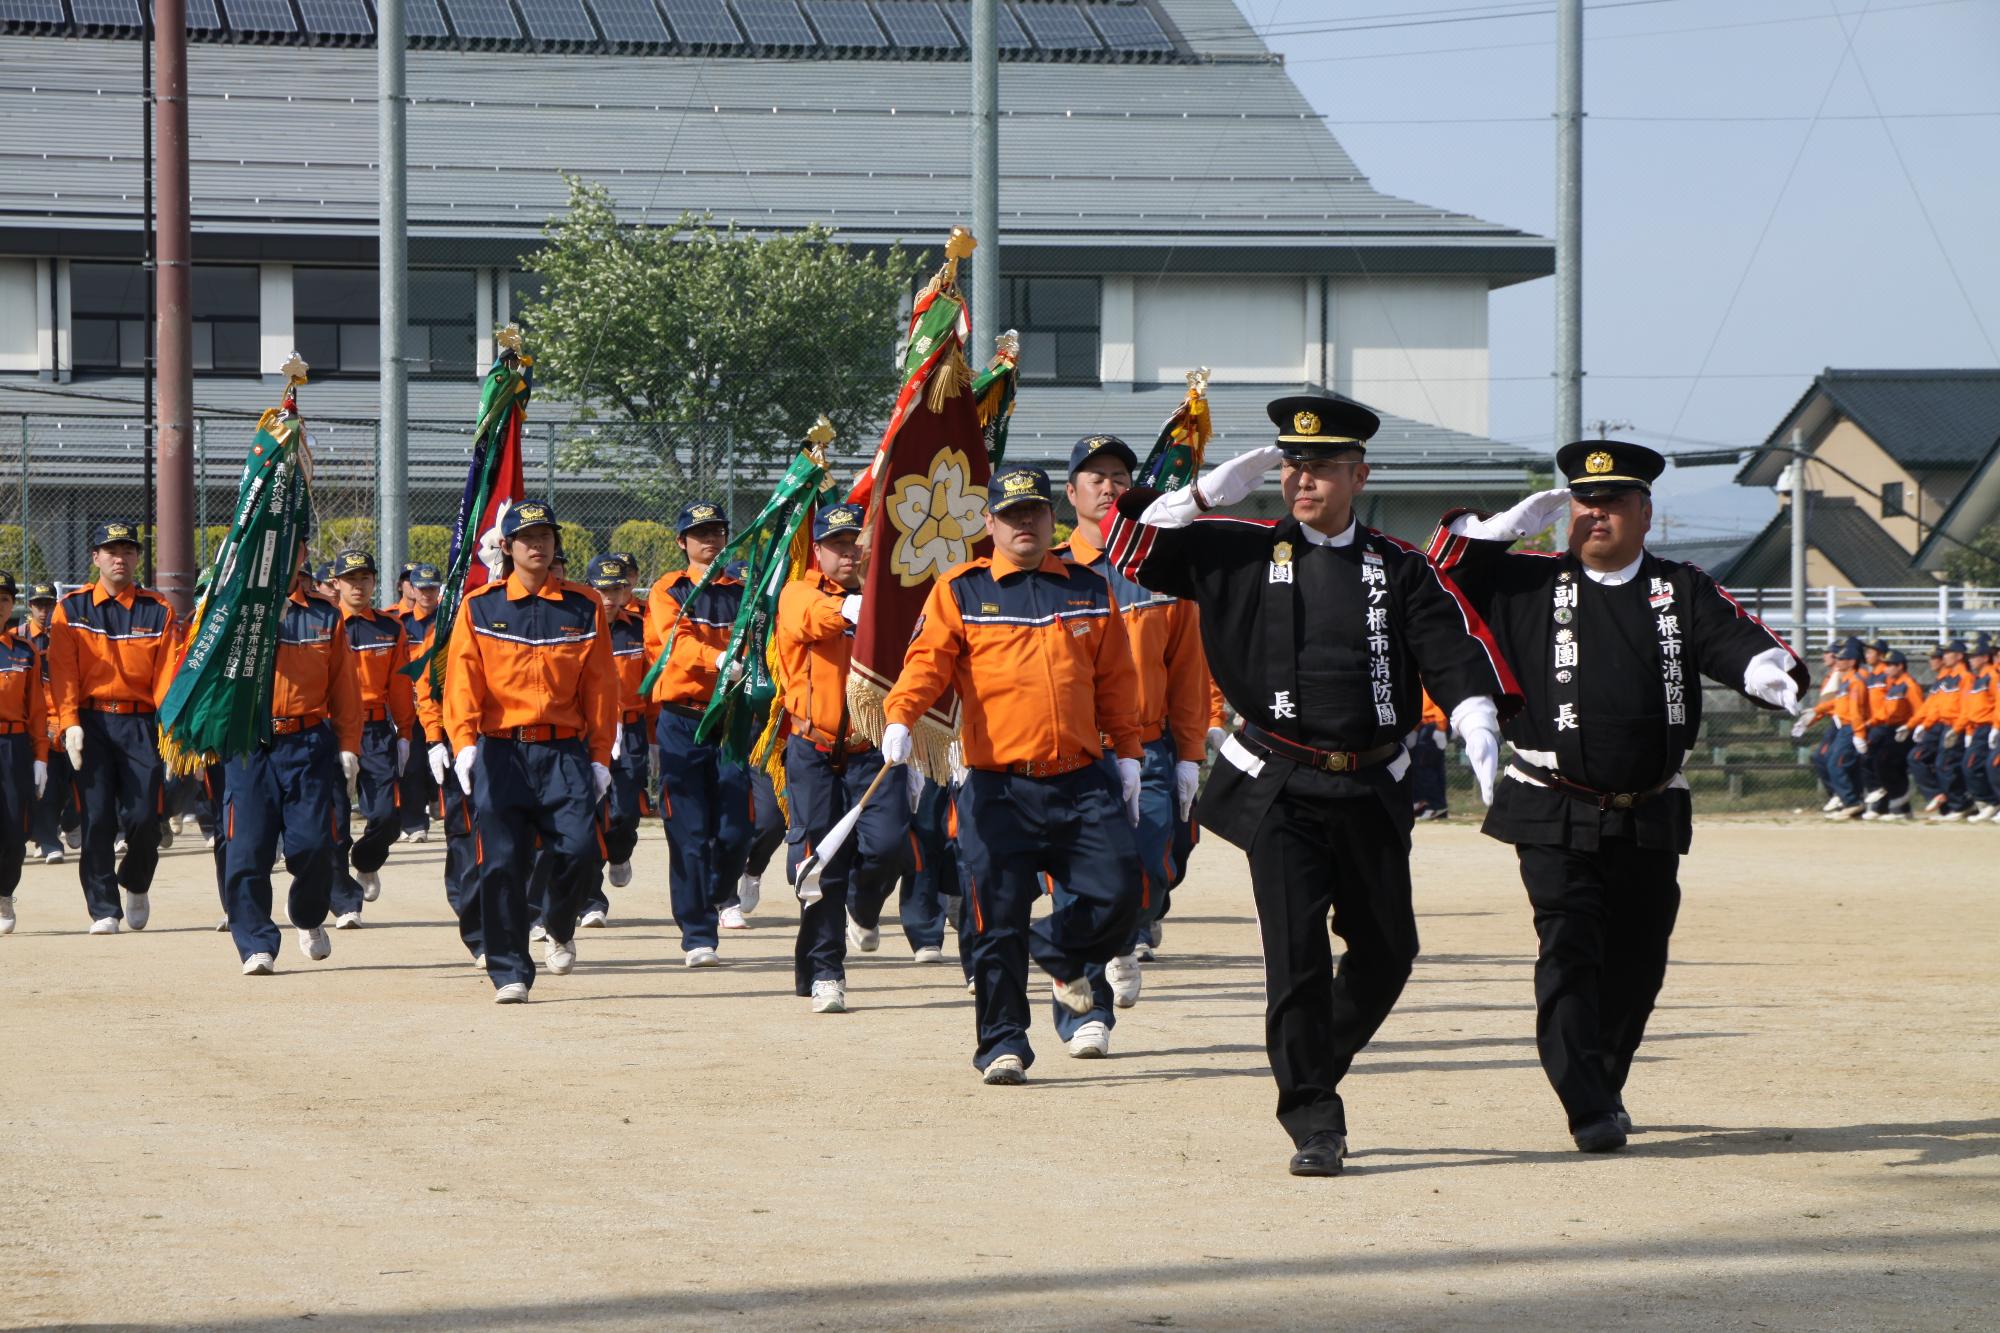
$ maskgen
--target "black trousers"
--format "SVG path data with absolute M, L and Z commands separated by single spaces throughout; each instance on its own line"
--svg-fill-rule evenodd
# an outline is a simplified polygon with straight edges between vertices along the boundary
M 1643 849 L 1628 839 L 1604 838 L 1595 852 L 1554 845 L 1524 844 L 1516 848 L 1540 943 L 1535 973 L 1537 1043 L 1543 1068 L 1565 1109 L 1571 1129 L 1622 1108 L 1622 1091 L 1662 983 L 1680 899 L 1676 852 Z
M 1409 976 L 1419 947 L 1409 876 L 1409 800 L 1406 787 L 1393 787 L 1388 795 L 1403 806 L 1399 819 L 1379 795 L 1329 797 L 1318 792 L 1317 774 L 1299 773 L 1290 778 L 1252 839 L 1248 855 L 1264 956 L 1267 996 L 1266 1047 L 1279 1092 L 1277 1118 L 1298 1145 L 1320 1131 L 1347 1132 L 1338 1083 L 1391 1010 Z M 1347 948 L 1335 970 L 1328 930 L 1328 915 Z

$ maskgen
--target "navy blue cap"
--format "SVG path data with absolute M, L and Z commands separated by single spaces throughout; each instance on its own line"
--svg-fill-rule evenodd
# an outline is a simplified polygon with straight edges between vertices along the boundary
M 1068 476 L 1074 477 L 1090 459 L 1101 456 L 1118 458 L 1126 465 L 1128 472 L 1137 473 L 1139 463 L 1136 454 L 1127 443 L 1115 435 L 1094 434 L 1078 440 L 1071 450 L 1068 467 Z
M 1877 640 L 1867 646 L 1877 652 L 1885 655 L 1891 651 L 1891 646 L 1888 640 L 1879 637 Z
M 92 530 L 89 545 L 92 550 L 117 542 L 131 543 L 136 545 L 140 543 L 140 529 L 136 524 L 120 521 L 111 521 L 96 525 Z
M 620 586 L 630 586 L 631 574 L 622 558 L 614 553 L 595 557 L 589 564 L 588 581 L 591 587 L 601 589 Z
M 1053 505 L 1051 482 L 1047 473 L 1038 467 L 1016 467 L 1002 469 L 991 477 L 988 489 L 988 512 L 998 513 L 1023 504 L 1037 502 Z
M 372 553 L 357 549 L 347 549 L 338 553 L 330 565 L 331 577 L 339 577 L 359 573 L 373 574 L 378 572 L 375 560 Z
M 29 594 L 30 603 L 45 601 L 54 601 L 58 599 L 56 584 L 48 582 L 31 584 Z
M 1954 639 L 1942 645 L 1942 650 L 1946 652 L 1954 652 L 1962 655 L 1967 652 L 1967 645 L 1963 639 Z
M 639 567 L 637 559 L 633 553 L 615 551 L 606 553 L 608 557 L 617 559 L 624 565 L 630 578 L 636 580 L 639 573 Z
M 1907 666 L 1907 658 L 1902 652 L 1892 650 L 1886 653 L 1885 661 L 1888 665 Z
M 860 505 L 842 504 L 820 509 L 815 517 L 812 536 L 815 542 L 824 541 L 830 536 L 846 533 L 859 534 L 863 528 L 864 512 Z
M 316 582 L 324 583 L 330 581 L 332 577 L 332 562 L 323 562 L 315 568 L 308 565 L 308 571 Z
M 398 577 L 398 582 L 404 582 L 409 580 L 415 567 L 415 562 L 405 562 L 399 570 Z
M 1975 640 L 1969 649 L 1970 655 L 1991 655 L 1993 651 L 1992 642 L 1986 634 L 1982 633 Z
M 1860 661 L 1862 652 L 1859 641 L 1851 638 L 1837 653 L 1837 660 L 1844 661 Z
M 501 520 L 500 533 L 503 540 L 512 537 L 525 528 L 537 526 L 556 526 L 557 520 L 553 506 L 544 501 L 523 499 L 510 506 Z
M 12 573 L 8 571 L 0 571 L 0 594 L 11 596 L 18 596 L 18 587 Z
M 442 583 L 441 571 L 433 564 L 421 562 L 409 565 L 405 576 L 414 588 L 431 588 L 440 587 Z
M 713 524 L 720 524 L 727 528 L 729 524 L 728 512 L 721 504 L 712 500 L 698 499 L 691 502 L 681 510 L 677 518 L 675 531 L 677 536 L 684 535 L 693 528 Z

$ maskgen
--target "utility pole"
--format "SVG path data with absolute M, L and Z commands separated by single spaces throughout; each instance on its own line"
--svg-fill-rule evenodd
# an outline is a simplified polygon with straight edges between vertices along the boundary
M 1607 440 L 1610 436 L 1610 432 L 1634 429 L 1634 422 L 1599 418 L 1588 424 L 1594 439 Z
M 973 134 L 972 149 L 973 216 L 971 229 L 978 244 L 972 258 L 972 346 L 966 350 L 969 363 L 976 368 L 983 366 L 993 349 L 1000 318 L 1000 248 L 998 232 L 998 54 L 997 31 L 998 0 L 973 0 L 971 44 Z
M 1794 453 L 1790 461 L 1790 555 L 1792 640 L 1802 653 L 1809 647 L 1805 623 L 1807 599 L 1806 564 L 1806 528 L 1807 522 L 1806 459 L 1802 429 L 1794 427 L 1789 444 Z
M 187 80 L 186 0 L 158 0 L 154 8 L 155 96 L 158 202 L 154 249 L 156 313 L 154 372 L 157 382 L 155 529 L 156 586 L 181 615 L 190 611 L 195 573 L 192 523 L 193 427 L 191 344 L 191 246 Z
M 1555 372 L 1556 382 L 1555 445 L 1557 449 L 1581 437 L 1581 321 L 1581 233 L 1583 0 L 1558 0 L 1557 68 L 1558 72 L 1557 113 L 1556 308 Z
M 377 0 L 379 189 L 380 422 L 377 467 L 377 561 L 385 584 L 393 580 L 406 558 L 408 513 L 407 386 L 408 365 L 404 351 L 407 294 L 406 37 L 403 0 Z

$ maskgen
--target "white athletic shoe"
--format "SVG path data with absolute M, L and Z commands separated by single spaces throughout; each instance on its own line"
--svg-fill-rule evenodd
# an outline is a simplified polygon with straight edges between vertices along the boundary
M 322 961 L 329 957 L 331 952 L 331 942 L 323 926 L 308 930 L 302 928 L 297 931 L 297 944 L 300 952 L 311 961 Z
M 994 1058 L 983 1073 L 982 1080 L 986 1085 L 1007 1086 L 1017 1086 L 1026 1082 L 1026 1070 L 1020 1057 L 1012 1054 L 1003 1054 Z
M 1163 920 L 1155 920 L 1150 924 L 1149 931 L 1150 944 L 1155 950 L 1163 944 L 1164 926 Z
M 1907 822 L 1910 818 L 1908 811 L 1891 810 L 1883 813 L 1878 817 L 1881 822 Z
M 60 848 L 43 854 L 43 863 L 49 865 L 59 865 L 64 863 L 65 859 L 64 853 Z
M 497 1004 L 518 1004 L 527 1002 L 529 998 L 529 988 L 525 983 L 515 982 L 503 985 L 496 990 L 493 1001 Z
M 811 1012 L 816 1013 L 847 1013 L 844 983 L 833 980 L 820 980 L 813 983 L 811 989 Z
M 416 830 L 413 836 L 413 841 L 417 843 L 428 843 L 429 831 L 427 827 Z
M 230 929 L 228 917 L 224 916 L 218 922 L 214 929 L 216 933 L 227 933 Z
M 1140 941 L 1134 947 L 1132 956 L 1137 962 L 1144 963 L 1154 961 L 1156 955 L 1152 946 L 1144 941 Z
M 965 983 L 965 990 L 968 995 L 977 995 L 976 979 L 968 977 Z
M 720 966 L 721 961 L 717 951 L 714 947 L 701 946 L 686 951 L 686 964 L 690 969 Z
M 248 976 L 265 976 L 272 975 L 276 969 L 273 954 L 260 952 L 250 956 L 242 963 L 242 974 Z
M 1119 1008 L 1131 1008 L 1139 1001 L 1142 985 L 1142 972 L 1139 964 L 1133 954 L 1113 958 L 1106 964 L 1106 978 L 1112 990 L 1114 1005 Z
M 397 841 L 399 844 L 404 843 L 408 843 L 413 840 L 414 834 L 412 830 L 403 830 L 398 835 Z
M 1089 981 L 1083 977 L 1078 977 L 1066 982 L 1052 982 L 1052 993 L 1058 1003 L 1078 1016 L 1089 1013 L 1094 1006 L 1095 1001 Z
M 1879 813 L 1872 809 L 1865 809 L 1859 817 L 1864 821 L 1875 821 L 1883 817 Z
M 600 910 L 593 909 L 585 913 L 579 920 L 578 924 L 580 928 L 603 928 L 607 926 L 608 920 L 606 913 Z
M 1886 788 L 1879 787 L 1864 793 L 1864 804 L 1873 805 L 1886 800 L 1887 795 Z
M 340 913 L 333 921 L 333 930 L 345 930 L 359 928 L 361 923 L 359 911 Z
M 1843 804 L 1842 798 L 1833 795 L 1822 807 L 1823 812 L 1829 813 L 1841 809 Z
M 739 883 L 738 897 L 741 910 L 746 916 L 754 913 L 761 900 L 761 877 L 745 872 Z
M 1965 811 L 1950 811 L 1932 816 L 1933 819 L 1939 822 L 1964 822 L 1967 817 Z
M 1864 812 L 1861 806 L 1846 806 L 1827 813 L 1824 817 L 1832 821 L 1844 821 L 1858 818 Z
M 16 917 L 14 900 L 11 895 L 0 896 L 0 935 L 12 934 L 16 926 Z
M 105 917 L 93 921 L 88 933 L 95 935 L 109 935 L 118 933 L 119 925 L 118 919 L 114 917 Z
M 718 924 L 720 929 L 739 931 L 751 929 L 740 906 L 731 906 L 721 909 Z
M 478 970 L 484 972 L 487 970 L 487 957 L 484 953 L 474 956 L 472 965 Z
M 547 932 L 543 923 L 535 922 L 530 926 L 529 937 L 532 942 L 541 942 L 548 938 Z
M 551 939 L 545 958 L 545 965 L 550 972 L 556 975 L 567 975 L 574 967 L 576 960 L 576 953 L 573 942 L 569 944 L 560 943 Z
M 874 929 L 864 928 L 849 915 L 846 928 L 846 936 L 849 947 L 864 953 L 873 953 L 879 948 L 880 940 L 879 928 Z
M 1990 803 L 1976 803 L 1976 813 L 1969 816 L 1966 822 L 1986 822 L 1992 819 L 2000 808 Z
M 624 887 L 630 884 L 632 877 L 632 868 L 629 860 L 608 864 L 608 879 L 611 887 Z
M 211 850 L 215 848 L 216 844 L 216 838 L 214 834 L 205 835 L 205 847 Z
M 150 919 L 150 894 L 127 892 L 123 894 L 125 918 L 126 925 L 133 930 L 144 930 Z
M 175 841 L 176 833 L 175 827 L 167 821 L 162 821 L 160 825 L 157 840 L 157 850 L 163 852 L 170 849 Z
M 367 872 L 357 872 L 356 878 L 362 892 L 364 902 L 373 902 L 378 900 L 381 892 L 381 879 L 378 870 Z
M 935 946 L 926 946 L 915 951 L 912 958 L 913 963 L 920 964 L 938 964 L 943 962 L 944 956 L 942 948 Z
M 114 854 L 118 856 L 123 856 L 127 850 L 128 846 L 127 839 L 121 834 L 114 839 Z
M 1109 1055 L 1109 1030 L 1103 1022 L 1091 1021 L 1078 1028 L 1067 1044 L 1068 1053 L 1072 1058 L 1085 1059 L 1102 1059 Z
M 173 834 L 177 835 L 184 831 L 186 816 L 182 814 L 177 814 L 170 817 L 168 821 L 168 828 Z

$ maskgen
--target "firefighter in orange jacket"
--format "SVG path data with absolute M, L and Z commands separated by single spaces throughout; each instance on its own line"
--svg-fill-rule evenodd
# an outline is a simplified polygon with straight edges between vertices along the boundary
M 1878 788 L 1868 793 L 1870 807 L 1863 817 L 1891 821 L 1909 819 L 1911 733 L 1926 698 L 1922 686 L 1909 674 L 1905 654 L 1888 650 L 1878 668 L 1870 692 L 1870 725 L 1869 742 Z
M 411 662 L 422 653 L 440 600 L 442 580 L 440 572 L 434 564 L 419 562 L 408 565 L 401 585 L 408 590 L 403 601 L 388 613 L 401 621 Z M 426 763 L 414 762 L 405 765 L 399 782 L 398 808 L 401 827 L 399 841 L 422 842 L 428 840 L 430 807 L 436 802 L 437 790 Z M 410 735 L 413 756 L 442 741 L 442 735 L 426 731 L 420 715 Z
M 572 970 L 576 957 L 573 939 L 580 903 L 603 863 L 595 811 L 611 783 L 609 764 L 617 721 L 617 682 L 601 600 L 552 573 L 558 545 L 555 511 L 545 501 L 525 500 L 510 507 L 501 523 L 504 579 L 486 584 L 465 600 L 450 639 L 443 724 L 456 753 L 453 769 L 474 807 L 481 853 L 478 888 L 488 972 L 500 1004 L 526 1001 L 537 971 L 529 951 L 529 877 L 538 839 L 552 860 L 545 926 L 548 937 L 547 967 L 558 976 Z
M 989 485 L 987 527 L 994 553 L 959 566 L 933 584 L 897 683 L 885 703 L 884 760 L 905 763 L 914 749 L 911 729 L 948 688 L 964 703 L 960 745 L 968 771 L 955 806 L 960 867 L 974 931 L 972 954 L 978 1034 L 974 1064 L 988 1084 L 1021 1084 L 1034 1057 L 1027 1038 L 1029 957 L 1052 977 L 1055 1002 L 1080 1017 L 1096 1004 L 1086 970 L 1108 962 L 1128 946 L 1139 912 L 1137 852 L 1133 837 L 1141 796 L 1141 730 L 1134 705 L 1139 689 L 1122 618 L 1104 577 L 1052 554 L 1053 515 L 1051 482 L 1040 469 L 1016 467 L 996 472 Z M 1043 875 L 1055 888 L 1053 912 L 1029 924 Z M 1100 763 L 1107 737 L 1115 757 L 1115 781 Z
M 864 513 L 858 505 L 835 505 L 818 512 L 813 527 L 815 570 L 785 586 L 780 595 L 774 636 L 783 673 L 789 733 L 784 753 L 789 813 L 787 843 L 788 874 L 795 882 L 802 862 L 864 794 L 884 767 L 881 751 L 851 727 L 846 696 L 854 625 L 859 616 L 862 558 L 859 543 Z M 795 994 L 811 998 L 813 1012 L 846 1012 L 845 961 L 848 941 L 870 952 L 878 942 L 882 906 L 911 859 L 910 808 L 899 779 L 866 807 L 849 840 L 822 870 L 820 899 L 803 907 L 794 955 Z
M 1995 669 L 1992 645 L 1983 632 L 1966 654 L 1967 678 L 1961 694 L 1958 726 L 1966 793 L 1975 808 L 1967 822 L 1983 822 L 2000 818 L 2000 798 L 1991 761 L 2000 748 L 1993 743 L 1995 724 L 2000 721 L 2000 669 Z
M 16 629 L 12 616 L 18 592 L 12 573 L 0 571 L 0 827 L 8 831 L 0 834 L 0 936 L 15 929 L 14 895 L 24 861 L 24 835 L 31 829 L 33 808 L 47 785 L 49 743 L 40 658 L 31 640 Z
M 1917 760 L 1934 768 L 1938 793 L 1927 807 L 1933 820 L 1944 822 L 1964 821 L 1969 805 L 1960 753 L 1959 724 L 1972 676 L 1964 661 L 1966 645 L 1962 640 L 1953 640 L 1943 645 L 1920 723 L 1922 730 Z
M 640 687 L 648 665 L 645 640 L 645 619 L 632 591 L 633 571 L 619 554 L 608 554 L 591 561 L 588 582 L 604 602 L 618 687 L 618 735 L 613 747 L 605 838 L 608 882 L 615 888 L 629 885 L 632 874 L 631 859 L 635 849 L 649 781 L 649 749 L 659 708 L 641 697 Z M 580 926 L 601 927 L 608 923 L 609 901 L 598 887 L 584 906 Z
M 150 914 L 149 892 L 157 864 L 163 806 L 164 768 L 158 751 L 156 713 L 172 676 L 174 613 L 164 597 L 133 582 L 142 556 L 136 525 L 116 522 L 97 525 L 90 540 L 97 581 L 61 599 L 51 625 L 49 657 L 52 707 L 75 778 L 82 818 L 81 883 L 95 934 L 116 934 L 121 918 L 133 929 L 144 929 Z M 127 846 L 122 864 L 116 864 L 115 843 L 122 834 Z
M 426 752 L 426 767 L 436 793 L 433 810 L 442 825 L 445 841 L 444 883 L 447 900 L 457 921 L 460 938 L 477 968 L 486 967 L 484 936 L 477 880 L 480 844 L 474 821 L 474 808 L 452 768 L 453 755 L 444 725 L 443 694 L 434 683 L 440 673 L 430 668 L 447 666 L 445 645 L 439 644 L 437 653 L 413 684 L 416 714 L 424 735 L 432 739 Z M 434 615 L 424 623 L 424 639 L 412 656 L 413 663 L 431 648 L 439 625 Z
M 291 881 L 287 911 L 301 952 L 313 962 L 328 958 L 332 946 L 323 925 L 329 914 L 338 848 L 339 792 L 359 773 L 363 723 L 352 650 L 342 629 L 338 607 L 306 589 L 303 542 L 298 548 L 292 589 L 279 620 L 269 738 L 248 755 L 233 758 L 224 766 L 222 900 L 245 975 L 271 975 L 282 938 L 273 920 L 272 865 L 281 840 Z
M 1837 658 L 1843 677 L 1836 692 L 1823 697 L 1811 713 L 1801 715 L 1802 723 L 1816 717 L 1831 717 L 1833 728 L 1827 751 L 1828 780 L 1834 794 L 1825 815 L 1832 820 L 1858 819 L 1865 809 L 1861 758 L 1867 753 L 1868 708 L 1869 700 L 1867 677 L 1862 668 L 1862 645 L 1858 639 L 1850 639 L 1841 649 Z
M 344 787 L 339 796 L 342 854 L 338 859 L 333 900 L 336 930 L 358 927 L 363 903 L 377 900 L 381 889 L 380 870 L 402 829 L 399 808 L 401 776 L 409 764 L 415 713 L 412 683 L 402 672 L 410 657 L 405 623 L 394 614 L 374 609 L 377 569 L 372 553 L 352 549 L 339 552 L 332 564 L 343 629 L 353 653 L 364 722 L 359 774 L 354 800 L 367 824 L 359 839 L 351 838 L 348 795 Z

